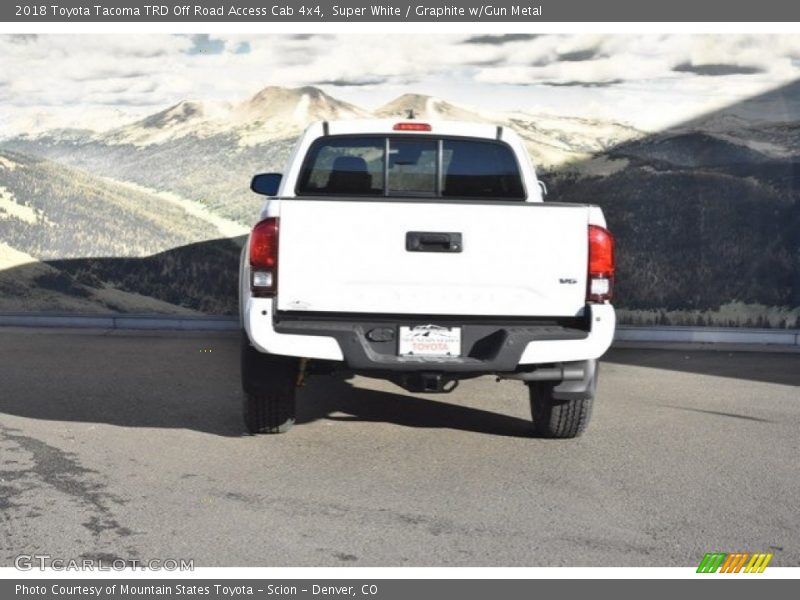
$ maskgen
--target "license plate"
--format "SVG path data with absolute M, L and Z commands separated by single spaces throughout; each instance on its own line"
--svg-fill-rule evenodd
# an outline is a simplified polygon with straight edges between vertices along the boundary
M 461 328 L 457 327 L 448 328 L 431 325 L 407 327 L 400 326 L 399 331 L 399 345 L 398 352 L 399 356 L 456 357 L 461 356 Z

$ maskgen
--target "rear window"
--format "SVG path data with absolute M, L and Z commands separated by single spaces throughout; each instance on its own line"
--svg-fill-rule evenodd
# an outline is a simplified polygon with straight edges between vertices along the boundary
M 359 136 L 329 136 L 317 140 L 310 149 L 301 171 L 297 191 L 299 195 L 392 196 L 468 198 L 525 199 L 519 167 L 509 146 L 500 141 L 406 136 L 399 137 Z

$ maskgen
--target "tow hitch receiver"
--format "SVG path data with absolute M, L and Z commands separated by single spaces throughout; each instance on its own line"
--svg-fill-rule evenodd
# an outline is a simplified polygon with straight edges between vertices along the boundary
M 419 373 L 413 373 L 394 379 L 394 382 L 401 387 L 412 393 L 448 393 L 453 391 L 458 386 L 459 380 L 439 372 L 421 372 Z

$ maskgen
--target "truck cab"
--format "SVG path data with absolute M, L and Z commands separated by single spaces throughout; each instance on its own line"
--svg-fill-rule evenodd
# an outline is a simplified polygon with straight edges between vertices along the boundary
M 575 437 L 588 425 L 597 382 L 597 360 L 610 346 L 616 325 L 612 299 L 614 276 L 614 243 L 599 206 L 547 202 L 521 139 L 509 128 L 471 123 L 407 120 L 367 120 L 313 123 L 299 139 L 284 172 L 255 175 L 251 190 L 269 196 L 243 250 L 240 268 L 240 308 L 242 328 L 242 377 L 247 428 L 254 433 L 284 432 L 294 421 L 297 382 L 309 374 L 341 371 L 389 380 L 411 392 L 444 393 L 454 390 L 461 380 L 486 375 L 518 380 L 528 386 L 533 433 L 547 437 Z

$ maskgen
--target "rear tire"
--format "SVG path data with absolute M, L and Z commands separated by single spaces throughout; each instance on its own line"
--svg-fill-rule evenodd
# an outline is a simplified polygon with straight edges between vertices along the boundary
M 243 416 L 246 428 L 251 434 L 268 433 L 283 433 L 290 430 L 295 421 L 295 401 L 299 359 L 262 353 L 252 347 L 246 334 L 243 331 L 241 350 L 241 377 L 244 394 Z
M 583 433 L 591 420 L 592 411 L 596 387 L 597 378 L 596 372 L 584 396 L 578 398 L 562 399 L 556 398 L 555 389 L 560 382 L 532 382 L 528 384 L 534 432 L 538 437 L 567 439 L 577 437 Z

